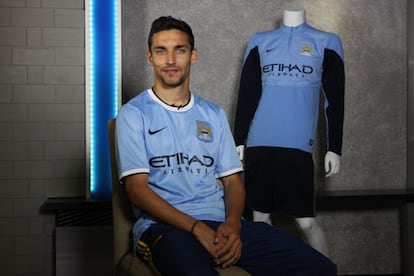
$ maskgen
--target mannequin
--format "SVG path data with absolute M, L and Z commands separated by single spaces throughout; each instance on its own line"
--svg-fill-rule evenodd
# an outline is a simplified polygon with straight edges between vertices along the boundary
M 314 216 L 309 217 L 295 217 L 295 220 L 303 232 L 309 244 L 323 254 L 329 257 L 329 251 L 326 239 L 323 231 Z M 340 155 L 328 149 L 324 159 L 324 168 L 326 177 L 330 177 L 338 173 L 340 169 Z M 306 22 L 305 11 L 301 10 L 297 11 L 285 10 L 283 16 L 283 25 L 287 27 L 297 27 Z M 253 220 L 258 221 L 262 221 L 272 225 L 270 213 L 257 211 L 253 209 Z M 245 152 L 245 145 L 242 144 L 237 146 L 240 159 L 243 161 Z

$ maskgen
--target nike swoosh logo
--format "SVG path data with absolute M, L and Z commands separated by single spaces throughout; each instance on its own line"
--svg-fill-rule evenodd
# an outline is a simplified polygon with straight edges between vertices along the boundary
M 148 131 L 149 135 L 153 135 L 165 129 L 167 127 L 165 127 L 155 130 L 153 130 L 149 129 Z

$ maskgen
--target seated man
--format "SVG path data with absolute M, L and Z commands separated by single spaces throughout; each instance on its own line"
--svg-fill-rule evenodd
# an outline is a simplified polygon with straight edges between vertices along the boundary
M 197 61 L 197 51 L 194 47 L 194 37 L 190 26 L 184 21 L 169 16 L 158 18 L 153 22 L 148 39 L 147 61 L 153 68 L 155 81 L 152 88 L 144 91 L 123 106 L 118 115 L 116 125 L 116 150 L 120 179 L 124 184 L 138 220 L 133 227 L 134 244 L 137 254 L 155 266 L 162 275 L 217 275 L 215 266 L 226 267 L 236 265 L 255 275 L 336 275 L 336 265 L 300 240 L 264 223 L 244 220 L 242 214 L 244 207 L 245 191 L 240 175 L 242 168 L 224 110 L 189 91 L 190 66 Z M 219 178 L 222 185 L 217 184 Z

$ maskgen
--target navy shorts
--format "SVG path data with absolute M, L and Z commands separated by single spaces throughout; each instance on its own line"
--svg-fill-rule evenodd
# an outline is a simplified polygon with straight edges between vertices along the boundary
M 297 149 L 273 147 L 252 147 L 246 149 L 245 156 L 245 174 L 246 196 L 246 205 L 248 209 L 268 213 L 291 216 L 296 218 L 305 217 L 315 217 L 314 207 L 315 203 L 314 182 L 314 168 L 312 154 Z
M 329 259 L 299 239 L 263 222 L 255 222 L 243 220 L 240 235 L 242 243 L 242 254 L 236 265 L 244 269 L 253 275 L 268 276 L 278 275 L 283 276 L 331 276 L 336 275 L 336 265 Z M 148 230 L 144 232 L 139 243 L 137 253 L 155 266 L 163 276 L 188 275 L 206 276 L 218 274 L 214 267 L 213 259 L 193 234 L 162 224 L 154 224 Z M 221 222 L 209 221 L 202 221 L 215 230 Z

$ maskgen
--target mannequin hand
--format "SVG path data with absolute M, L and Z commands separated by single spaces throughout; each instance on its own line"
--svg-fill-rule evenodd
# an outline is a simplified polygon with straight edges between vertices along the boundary
M 243 161 L 244 159 L 244 150 L 245 146 L 244 145 L 241 145 L 237 146 L 237 152 L 239 156 L 240 161 Z
M 326 177 L 329 177 L 333 175 L 338 173 L 340 168 L 340 156 L 333 152 L 329 151 L 328 151 L 325 156 L 325 163 L 324 161 Z

